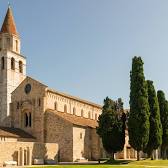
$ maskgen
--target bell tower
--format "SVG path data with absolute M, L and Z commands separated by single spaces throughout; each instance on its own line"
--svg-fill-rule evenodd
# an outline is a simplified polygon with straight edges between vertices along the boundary
M 20 37 L 17 31 L 11 7 L 9 5 L 7 11 L 7 12 L 3 23 L 1 28 L 0 35 L 0 125 L 4 125 L 8 127 L 10 118 L 9 119 L 10 113 L 11 93 L 16 89 L 21 82 L 25 79 L 26 75 L 26 58 L 20 53 L 21 45 Z

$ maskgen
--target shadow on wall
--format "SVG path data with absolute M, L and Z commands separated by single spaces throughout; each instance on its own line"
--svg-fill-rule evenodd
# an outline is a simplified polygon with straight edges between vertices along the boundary
M 95 160 L 95 161 L 99 160 L 102 156 L 101 148 L 100 137 L 97 135 L 96 130 L 95 128 L 89 128 L 89 127 L 85 130 L 86 132 L 85 131 L 84 144 L 84 157 L 88 159 L 89 160 L 93 160 L 91 161 Z
M 2 122 L 1 125 L 5 126 L 6 127 L 12 127 L 13 125 L 12 126 L 12 121 L 11 116 L 6 117 Z
M 91 141 L 91 128 L 87 128 L 85 129 L 84 144 L 84 151 L 82 157 L 88 159 L 88 160 L 92 160 L 91 154 L 92 150 Z
M 48 152 L 49 152 L 45 143 L 34 143 L 33 147 L 32 156 L 32 161 L 34 165 L 34 161 L 35 159 L 38 160 L 43 161 L 43 164 L 56 164 L 58 160 L 58 156 L 57 151 L 53 152 L 55 153 L 55 157 L 54 155 L 53 158 L 52 158 L 48 156 Z
M 65 162 L 72 162 L 73 160 L 73 124 L 67 121 L 61 117 L 57 115 L 53 112 L 45 112 L 44 121 L 45 119 L 44 132 L 44 141 L 48 143 L 56 143 L 60 146 L 59 147 L 58 155 L 57 155 L 54 157 L 58 159 L 58 161 Z
M 12 155 L 13 161 L 16 161 L 18 164 L 18 151 L 15 151 Z
M 32 158 L 33 164 L 35 159 L 40 160 L 42 160 L 40 159 L 44 160 L 48 158 L 47 153 L 46 145 L 42 143 L 34 143 L 32 153 Z

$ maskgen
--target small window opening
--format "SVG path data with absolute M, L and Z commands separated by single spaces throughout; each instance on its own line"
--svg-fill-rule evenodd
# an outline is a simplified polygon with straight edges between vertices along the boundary
M 28 127 L 29 123 L 28 122 L 28 116 L 26 112 L 25 115 L 25 127 Z
M 7 49 L 10 49 L 10 38 L 7 38 L 6 40 L 7 44 L 5 45 L 7 45 Z
M 20 105 L 18 101 L 17 103 L 17 108 L 18 110 Z
M 5 60 L 3 56 L 1 59 L 1 69 L 5 69 Z
M 64 112 L 67 112 L 67 107 L 68 106 L 64 105 Z
M 55 102 L 54 105 L 54 109 L 57 110 L 57 102 Z
M 22 73 L 23 73 L 23 65 L 22 61 L 19 61 L 19 72 Z
M 90 112 L 88 112 L 88 113 L 88 117 L 90 120 L 91 116 Z
M 16 52 L 18 52 L 18 41 L 16 39 Z
M 15 60 L 12 56 L 11 61 L 11 69 L 14 70 L 15 70 Z
M 83 108 L 81 111 L 81 117 L 85 116 L 84 115 Z
M 95 120 L 99 119 L 98 118 L 96 113 L 95 116 Z
M 29 127 L 31 127 L 32 121 L 31 113 L 29 113 Z
M 73 115 L 76 115 L 76 110 L 74 106 L 73 111 Z
M 39 97 L 38 104 L 40 107 L 41 105 L 41 99 Z
M 80 133 L 80 139 L 82 139 L 82 133 Z

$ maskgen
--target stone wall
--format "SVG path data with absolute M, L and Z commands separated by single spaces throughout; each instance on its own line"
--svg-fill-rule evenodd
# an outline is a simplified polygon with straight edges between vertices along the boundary
M 74 161 L 79 159 L 84 158 L 90 160 L 97 160 L 102 157 L 101 151 L 103 151 L 104 150 L 102 146 L 100 138 L 96 132 L 96 129 L 94 128 L 86 127 L 82 127 L 74 125 L 73 130 L 73 159 Z
M 97 160 L 101 158 L 102 156 L 103 158 L 103 152 L 104 150 L 102 145 L 101 140 L 99 136 L 96 132 L 96 129 L 91 129 L 91 150 L 92 148 L 91 159 L 93 160 Z
M 43 141 L 44 133 L 43 135 L 44 129 L 44 116 L 45 96 L 45 90 L 46 86 L 31 78 L 27 77 L 22 83 L 12 94 L 11 114 L 12 118 L 12 126 L 17 127 L 15 128 L 20 128 L 36 137 L 39 142 L 43 142 L 44 140 Z M 27 113 L 31 113 L 31 117 L 32 119 L 31 123 L 31 127 L 25 127 L 24 119 L 25 121 L 24 114 Z M 31 89 L 30 93 L 26 94 L 25 92 L 25 88 L 26 84 L 31 84 Z
M 29 149 L 29 150 L 31 154 L 32 164 L 33 162 L 33 160 L 37 158 L 46 160 L 55 160 L 56 162 L 58 155 L 58 144 L 54 143 L 46 143 L 28 142 L 17 142 L 13 140 L 14 141 L 3 141 L 5 142 L 0 141 L 0 165 L 3 165 L 4 161 L 18 161 L 16 162 L 20 163 L 20 158 L 19 154 L 20 150 L 24 150 L 22 151 Z M 26 159 L 26 155 L 24 160 L 25 161 Z
M 0 52 L 0 60 L 4 57 L 4 69 L 0 68 L 0 119 L 1 125 L 5 125 L 9 126 L 10 123 L 6 122 L 7 121 L 6 119 L 10 114 L 10 108 L 9 104 L 11 103 L 11 94 L 19 85 L 25 78 L 26 76 L 26 59 L 22 56 L 19 54 L 5 50 L 4 50 Z M 11 58 L 14 58 L 15 60 L 15 68 L 13 71 L 11 68 Z M 22 61 L 23 65 L 23 73 L 20 73 L 19 70 L 19 61 Z M 2 66 L 2 61 L 0 61 L 0 66 L 1 68 Z
M 87 127 L 85 127 L 75 126 L 74 124 L 73 129 L 73 161 L 79 160 L 83 158 L 90 160 L 91 158 L 91 143 L 89 137 L 90 128 L 89 130 Z
M 44 138 L 45 142 L 50 143 L 55 143 L 59 144 L 59 157 L 58 155 L 59 161 L 74 161 L 72 160 L 73 156 L 73 126 L 71 123 L 67 122 L 64 120 L 60 118 L 53 112 L 45 112 L 44 123 L 45 123 L 44 130 Z

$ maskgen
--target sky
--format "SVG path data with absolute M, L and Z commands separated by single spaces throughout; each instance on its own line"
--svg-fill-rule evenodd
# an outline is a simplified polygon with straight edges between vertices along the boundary
M 9 0 L 12 8 L 18 31 L 21 37 L 22 54 L 27 57 L 27 75 L 32 77 L 42 82 L 48 86 L 58 91 L 64 92 L 93 102 L 102 105 L 104 97 L 108 96 L 114 100 L 120 97 L 123 99 L 125 109 L 129 108 L 130 78 L 130 73 L 133 56 L 141 56 L 144 62 L 144 71 L 146 79 L 153 80 L 156 90 L 163 90 L 168 99 L 168 6 L 168 0 L 26 0 Z M 8 0 L 0 0 L 0 24 L 2 24 L 8 5 Z

